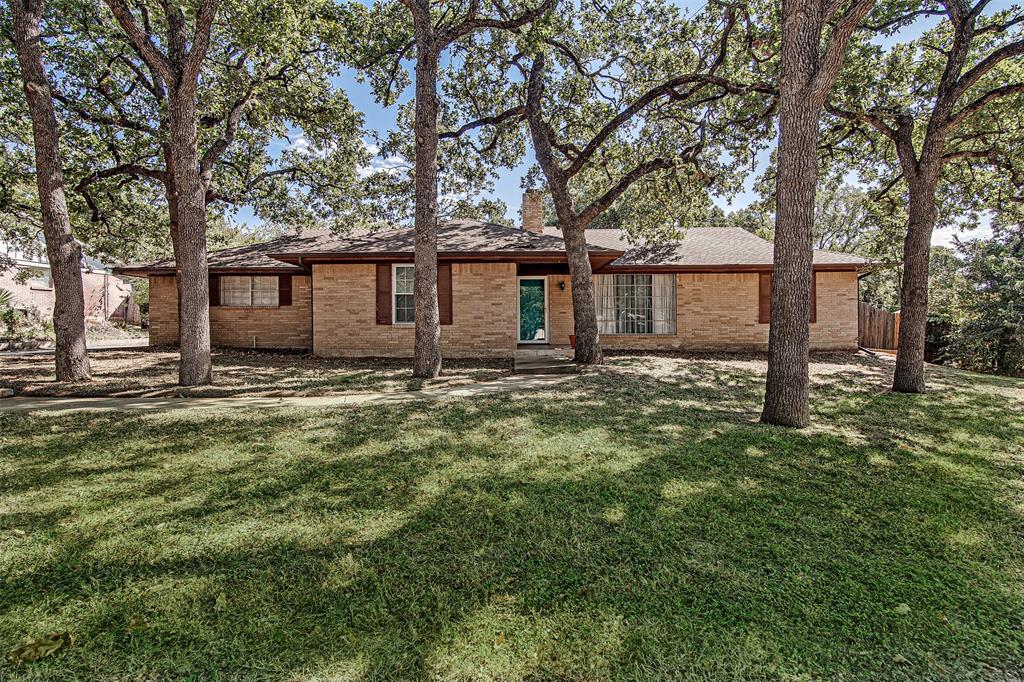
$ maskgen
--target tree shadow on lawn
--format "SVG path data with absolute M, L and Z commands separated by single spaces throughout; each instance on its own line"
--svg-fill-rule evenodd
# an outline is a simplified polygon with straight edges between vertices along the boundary
M 0 554 L 7 579 L 0 597 L 0 645 L 11 649 L 22 636 L 69 628 L 78 639 L 71 650 L 18 672 L 38 678 L 144 676 L 336 677 L 362 679 L 646 679 L 676 676 L 717 679 L 794 677 L 899 678 L 985 676 L 1023 660 L 1024 500 L 1020 418 L 1009 416 L 998 398 L 974 393 L 951 400 L 919 400 L 901 417 L 899 395 L 881 411 L 857 413 L 856 398 L 822 398 L 815 411 L 831 420 L 829 432 L 802 433 L 753 425 L 747 383 L 737 376 L 732 389 L 683 391 L 671 383 L 595 374 L 558 393 L 325 411 L 198 412 L 123 418 L 108 415 L 7 420 L 4 450 Z M 966 412 L 995 450 L 975 448 L 957 436 Z

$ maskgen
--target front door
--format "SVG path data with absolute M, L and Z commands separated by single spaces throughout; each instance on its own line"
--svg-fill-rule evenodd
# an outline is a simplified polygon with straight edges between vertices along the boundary
M 520 277 L 519 282 L 519 343 L 548 343 L 546 300 L 546 277 Z

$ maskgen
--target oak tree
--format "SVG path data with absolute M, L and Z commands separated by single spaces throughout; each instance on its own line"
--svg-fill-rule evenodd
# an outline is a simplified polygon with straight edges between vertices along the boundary
M 636 240 L 677 236 L 681 228 L 709 210 L 709 192 L 727 192 L 738 188 L 742 169 L 766 135 L 765 127 L 774 106 L 774 86 L 757 76 L 762 67 L 754 48 L 758 36 L 741 8 L 714 3 L 691 18 L 669 2 L 648 1 L 600 6 L 588 2 L 560 4 L 556 18 L 531 41 L 508 44 L 499 60 L 493 52 L 474 64 L 471 102 L 479 117 L 473 124 L 501 129 L 525 120 L 539 170 L 531 172 L 527 185 L 542 179 L 551 196 L 557 222 L 565 242 L 571 276 L 577 363 L 602 363 L 586 229 L 591 226 L 613 222 Z
M 72 234 L 64 187 L 59 128 L 45 65 L 41 27 L 45 6 L 43 0 L 11 0 L 13 42 L 21 69 L 23 88 L 31 121 L 35 162 L 34 166 L 42 226 L 54 290 L 53 321 L 56 341 L 55 354 L 56 377 L 57 381 L 82 381 L 90 379 L 90 367 L 86 348 L 85 311 L 81 270 L 81 247 Z
M 554 5 L 554 0 L 539 0 L 531 6 L 516 7 L 499 0 L 474 0 L 439 3 L 428 0 L 401 0 L 397 2 L 380 2 L 364 12 L 371 35 L 356 64 L 374 72 L 373 79 L 379 96 L 386 105 L 409 79 L 403 73 L 402 60 L 413 59 L 414 109 L 412 127 L 414 132 L 413 173 L 415 202 L 414 219 L 415 241 L 414 269 L 415 341 L 413 375 L 419 377 L 437 377 L 442 364 L 440 319 L 437 296 L 437 250 L 439 114 L 441 110 L 438 93 L 442 55 L 455 44 L 470 42 L 475 34 L 519 30 L 541 17 Z M 404 7 L 407 17 L 401 16 L 400 7 Z
M 813 262 L 813 230 L 818 169 L 819 120 L 828 95 L 840 73 L 848 43 L 857 26 L 872 8 L 875 0 L 784 0 L 781 5 L 779 63 L 779 121 L 778 166 L 776 182 L 776 219 L 773 264 L 768 372 L 761 421 L 771 424 L 802 427 L 809 423 L 809 308 Z
M 851 70 L 827 107 L 837 122 L 831 133 L 834 144 L 850 148 L 850 158 L 863 160 L 875 167 L 866 170 L 878 180 L 881 194 L 895 193 L 908 208 L 903 254 L 900 339 L 893 382 L 894 391 L 918 393 L 925 390 L 924 357 L 928 302 L 929 262 L 932 235 L 937 222 L 954 222 L 966 215 L 1021 200 L 1024 174 L 1019 155 L 1024 127 L 1024 14 L 1017 8 L 987 13 L 988 0 L 930 0 L 924 3 L 892 7 L 887 14 L 865 24 L 864 29 L 894 33 L 925 16 L 941 18 L 941 23 L 917 39 L 886 49 L 865 41 Z

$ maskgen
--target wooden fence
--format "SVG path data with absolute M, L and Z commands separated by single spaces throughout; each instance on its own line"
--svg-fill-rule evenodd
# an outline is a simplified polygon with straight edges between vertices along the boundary
M 109 318 L 112 321 L 118 321 L 131 326 L 141 326 L 142 320 L 141 309 L 137 302 L 129 295 L 124 297 Z
M 866 348 L 897 350 L 899 334 L 899 313 L 894 313 L 871 305 L 864 302 L 859 302 L 858 333 L 859 345 Z

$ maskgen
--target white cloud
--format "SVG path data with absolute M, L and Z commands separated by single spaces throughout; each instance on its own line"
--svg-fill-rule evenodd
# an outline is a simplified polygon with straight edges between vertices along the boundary
M 932 237 L 932 245 L 954 247 L 954 236 L 962 241 L 966 241 L 972 239 L 988 239 L 993 236 L 991 225 L 991 216 L 987 214 L 981 215 L 978 227 L 971 229 L 960 229 L 955 226 L 941 229 L 934 229 Z
M 983 239 L 987 239 L 992 237 L 992 233 L 991 226 L 986 223 L 973 230 L 962 230 L 954 228 L 949 228 L 937 229 L 932 233 L 932 246 L 944 246 L 953 247 L 954 243 L 954 237 L 958 238 L 962 241 L 978 238 Z
M 411 163 L 402 156 L 394 155 L 384 158 L 374 158 L 368 166 L 361 167 L 356 171 L 360 178 L 364 178 L 377 173 L 382 173 L 390 175 L 397 175 L 411 168 Z
M 301 136 L 296 139 L 289 145 L 288 149 L 294 151 L 301 153 L 304 153 L 308 151 L 310 147 L 308 140 L 304 137 Z

